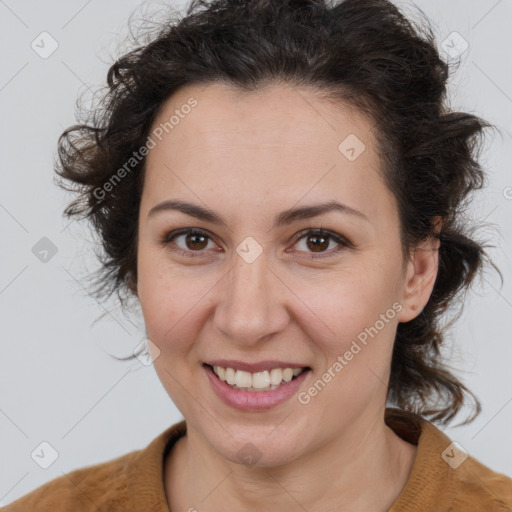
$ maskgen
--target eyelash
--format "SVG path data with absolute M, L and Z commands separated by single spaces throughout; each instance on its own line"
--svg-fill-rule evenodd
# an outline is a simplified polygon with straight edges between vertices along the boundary
M 351 243 L 343 237 L 334 232 L 320 228 L 311 228 L 302 231 L 297 234 L 294 245 L 304 238 L 312 235 L 331 239 L 339 245 L 338 247 L 330 251 L 324 251 L 318 255 L 314 253 L 310 253 L 312 259 L 326 257 L 336 254 L 343 250 L 343 249 L 352 247 Z M 173 240 L 183 235 L 196 235 L 203 236 L 211 240 L 212 239 L 207 232 L 196 228 L 187 228 L 167 233 L 161 241 L 161 244 L 165 247 L 182 255 L 188 257 L 200 257 L 204 255 L 204 250 L 196 251 L 187 251 L 177 248 L 170 247 Z

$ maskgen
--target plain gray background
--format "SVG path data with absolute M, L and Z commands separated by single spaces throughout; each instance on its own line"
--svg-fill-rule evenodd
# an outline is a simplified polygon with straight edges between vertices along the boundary
M 74 469 L 105 461 L 144 447 L 162 431 L 182 418 L 160 383 L 153 368 L 138 361 L 119 362 L 107 355 L 127 356 L 145 337 L 141 318 L 124 316 L 114 301 L 101 305 L 87 294 L 85 275 L 96 267 L 93 239 L 85 224 L 69 223 L 61 214 L 71 197 L 53 184 L 53 162 L 58 137 L 64 128 L 74 123 L 75 102 L 82 93 L 103 84 L 109 64 L 124 50 L 128 16 L 142 4 L 137 0 L 54 0 L 45 2 L 22 0 L 0 0 L 0 24 L 2 63 L 0 75 L 1 153 L 0 223 L 2 238 L 0 277 L 1 344 L 0 363 L 0 505 L 9 503 L 48 481 Z M 512 233 L 512 124 L 512 72 L 510 68 L 512 0 L 415 0 L 435 24 L 441 51 L 459 52 L 465 49 L 458 72 L 451 81 L 451 105 L 479 115 L 496 125 L 503 133 L 488 140 L 482 159 L 489 172 L 489 187 L 475 197 L 472 215 L 495 224 L 499 231 L 488 231 L 489 240 L 498 247 L 490 253 L 503 272 L 505 283 L 500 289 L 497 274 L 489 270 L 467 298 L 463 314 L 452 330 L 447 352 L 461 379 L 482 399 L 483 413 L 469 426 L 442 429 L 472 455 L 496 471 L 512 476 L 512 449 L 510 439 L 512 421 L 511 346 L 512 308 L 511 265 Z M 46 470 L 31 456 L 47 441 L 59 456 Z M 43 237 L 50 240 L 55 253 L 48 252 L 46 263 L 36 256 Z M 150 9 L 162 7 L 162 3 L 147 2 Z M 53 44 L 59 47 L 48 56 Z

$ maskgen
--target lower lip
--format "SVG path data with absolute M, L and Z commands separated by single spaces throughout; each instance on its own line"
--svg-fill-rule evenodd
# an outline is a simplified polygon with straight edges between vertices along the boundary
M 257 411 L 269 409 L 282 403 L 295 394 L 302 383 L 310 372 L 310 370 L 305 370 L 296 378 L 289 382 L 280 385 L 277 389 L 269 391 L 252 392 L 233 389 L 225 382 L 218 377 L 209 366 L 204 366 L 206 373 L 215 392 L 224 403 L 238 409 L 246 411 Z

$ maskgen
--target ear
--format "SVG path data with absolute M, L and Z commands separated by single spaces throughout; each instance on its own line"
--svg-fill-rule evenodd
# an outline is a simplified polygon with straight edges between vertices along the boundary
M 420 314 L 430 298 L 438 272 L 438 252 L 440 245 L 440 241 L 434 237 L 430 237 L 416 248 L 407 263 L 403 285 L 401 303 L 403 307 L 398 316 L 398 321 L 404 323 L 410 321 Z M 440 216 L 434 217 L 435 231 L 437 234 L 441 231 L 442 220 Z

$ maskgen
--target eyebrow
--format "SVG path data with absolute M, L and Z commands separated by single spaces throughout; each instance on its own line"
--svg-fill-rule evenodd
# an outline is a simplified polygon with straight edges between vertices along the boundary
M 272 229 L 278 227 L 291 224 L 294 222 L 315 217 L 330 211 L 337 211 L 344 214 L 355 216 L 370 222 L 367 216 L 360 211 L 338 202 L 330 201 L 330 202 L 285 210 L 280 213 L 275 217 Z M 148 218 L 160 212 L 172 210 L 176 210 L 188 215 L 207 222 L 227 227 L 227 224 L 221 215 L 207 208 L 195 204 L 177 200 L 166 200 L 154 206 L 148 213 Z

